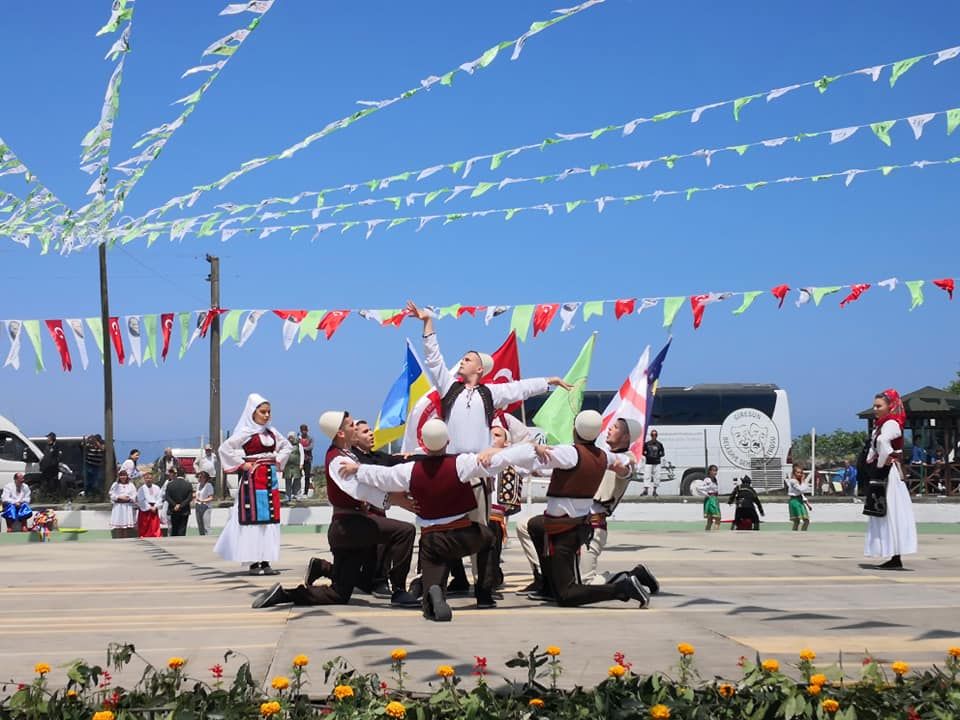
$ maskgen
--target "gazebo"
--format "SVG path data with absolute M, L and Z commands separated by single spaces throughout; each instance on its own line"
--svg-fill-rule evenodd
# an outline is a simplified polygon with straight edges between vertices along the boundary
M 906 412 L 904 464 L 912 491 L 926 494 L 957 494 L 960 489 L 960 414 L 960 395 L 927 385 L 902 397 Z M 858 413 L 858 417 L 867 421 L 869 431 L 873 431 L 874 419 L 872 408 Z

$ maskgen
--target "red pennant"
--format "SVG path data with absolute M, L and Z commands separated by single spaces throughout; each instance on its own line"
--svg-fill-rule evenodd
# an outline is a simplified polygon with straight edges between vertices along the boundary
M 162 347 L 161 356 L 162 360 L 165 361 L 169 350 L 172 330 L 175 314 L 173 313 L 163 313 L 161 316 Z
M 404 320 L 409 314 L 407 310 L 403 310 L 388 318 L 381 321 L 382 326 L 392 325 L 399 328 Z
M 45 322 L 49 332 L 52 337 L 61 359 L 61 364 L 64 371 L 72 371 L 72 363 L 70 354 L 63 329 L 62 320 L 46 320 Z
M 108 324 L 108 331 L 115 351 L 119 365 L 124 365 L 125 355 L 123 342 L 120 330 L 119 321 L 117 317 L 110 317 Z
M 553 304 L 538 304 L 535 308 L 533 319 L 533 323 L 534 337 L 547 329 L 553 320 L 559 309 L 559 303 Z
M 865 292 L 870 289 L 871 285 L 869 284 L 854 284 L 851 288 L 850 293 L 841 301 L 840 306 L 844 307 L 848 304 L 857 300 Z
M 698 329 L 701 325 L 705 308 L 707 303 L 705 301 L 710 298 L 710 294 L 694 295 L 690 297 L 690 302 L 694 320 L 694 328 Z
M 272 312 L 282 319 L 284 320 L 291 319 L 297 323 L 301 322 L 307 315 L 307 310 L 273 310 Z
M 477 310 L 477 306 L 461 306 L 457 311 L 457 318 L 459 319 L 463 314 L 467 313 L 474 317 Z
M 790 290 L 789 286 L 785 284 L 781 284 L 771 289 L 771 293 L 779 300 L 778 308 L 782 308 L 786 297 Z
M 229 311 L 227 309 L 215 308 L 211 308 L 206 314 L 200 326 L 200 336 L 205 338 L 214 319 L 220 315 Z
M 632 314 L 635 309 L 635 298 L 627 299 L 616 300 L 615 305 L 615 317 L 619 320 L 623 315 Z
M 520 372 L 518 346 L 516 332 L 512 331 L 503 344 L 491 354 L 494 366 L 492 371 L 480 380 L 484 383 L 495 383 L 512 382 L 521 378 Z M 507 412 L 514 412 L 520 408 L 521 403 L 517 402 L 503 409 Z
M 327 339 L 330 340 L 341 324 L 351 311 L 347 310 L 336 310 L 327 312 L 319 322 L 317 328 L 324 331 Z
M 953 278 L 946 278 L 942 279 L 936 279 L 932 281 L 935 286 L 947 292 L 950 300 L 952 300 L 955 287 L 955 282 Z

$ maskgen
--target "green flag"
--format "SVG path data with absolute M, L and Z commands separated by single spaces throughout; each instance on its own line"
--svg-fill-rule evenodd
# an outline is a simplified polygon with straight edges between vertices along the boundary
M 439 308 L 439 318 L 450 317 L 457 318 L 457 314 L 461 306 L 460 304 L 454 304 Z
M 309 337 L 313 340 L 317 340 L 318 330 L 318 326 L 327 311 L 322 309 L 309 311 L 299 324 L 298 343 L 302 342 L 305 337 Z
M 897 79 L 919 61 L 923 58 L 921 56 L 911 58 L 899 61 L 893 64 L 890 80 L 890 86 L 894 88 Z
M 511 319 L 511 331 L 515 331 L 519 340 L 525 343 L 534 311 L 534 305 L 530 305 L 521 305 L 515 306 Z
M 896 121 L 891 120 L 871 124 L 870 127 L 881 142 L 890 147 L 892 143 L 889 133 L 890 130 L 894 125 Z
M 676 316 L 686 299 L 683 295 L 678 297 L 668 297 L 664 299 L 664 314 L 663 327 L 668 328 L 672 326 Z
M 946 113 L 947 129 L 947 134 L 950 136 L 960 123 L 960 108 L 949 109 Z
M 40 334 L 39 320 L 24 320 L 22 324 L 23 329 L 26 333 L 32 344 L 36 355 L 36 368 L 37 372 L 44 371 L 45 367 L 42 358 L 42 350 Z
M 735 100 L 733 106 L 733 112 L 735 120 L 739 122 L 739 117 L 741 109 L 747 104 L 760 95 L 753 95 L 751 96 L 742 97 Z
M 733 315 L 740 315 L 744 313 L 762 293 L 764 291 L 748 291 L 744 293 L 742 304 L 737 309 L 733 311 Z
M 187 350 L 190 334 L 190 327 L 191 312 L 185 312 L 178 315 L 180 327 L 180 338 L 181 340 L 179 354 L 179 359 L 183 358 Z
M 101 356 L 101 362 L 103 362 L 103 332 L 101 318 L 97 317 L 93 317 L 89 318 L 86 318 L 85 321 L 90 330 Z
M 596 336 L 594 332 L 587 340 L 574 363 L 564 377 L 564 381 L 573 386 L 572 390 L 558 389 L 553 391 L 533 419 L 533 423 L 545 432 L 548 444 L 567 444 L 573 442 L 573 429 L 574 419 L 581 409 L 584 389 L 587 383 Z
M 224 344 L 227 340 L 232 338 L 235 342 L 239 342 L 239 323 L 243 310 L 237 310 L 235 309 L 228 312 L 224 318 L 221 328 L 221 335 L 220 344 Z
M 603 301 L 589 301 L 583 304 L 583 316 L 584 322 L 589 321 L 590 318 L 594 316 L 602 317 L 604 304 Z
M 924 280 L 916 280 L 912 281 L 906 281 L 906 285 L 911 295 L 911 311 L 924 303 L 924 297 L 922 289 L 924 284 Z
M 157 349 L 156 345 L 158 322 L 158 315 L 153 314 L 143 316 L 144 332 L 146 336 L 146 348 L 143 360 L 145 363 L 147 359 L 152 359 L 156 367 L 158 365 L 157 358 Z
M 823 287 L 815 287 L 811 288 L 811 292 L 815 305 L 819 306 L 823 298 L 827 295 L 833 294 L 841 290 L 841 286 L 825 286 Z

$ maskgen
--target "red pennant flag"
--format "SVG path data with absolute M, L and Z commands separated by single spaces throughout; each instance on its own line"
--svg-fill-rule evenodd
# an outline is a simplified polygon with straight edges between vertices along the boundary
M 200 327 L 200 337 L 205 337 L 214 319 L 220 315 L 229 311 L 227 309 L 215 308 L 211 308 L 206 314 Z
M 457 311 L 457 318 L 459 319 L 463 314 L 467 313 L 474 317 L 477 310 L 477 306 L 461 306 Z
M 72 371 L 72 363 L 70 354 L 63 329 L 62 320 L 46 320 L 45 323 L 59 353 L 63 371 Z
M 690 302 L 694 320 L 694 328 L 698 329 L 702 322 L 704 312 L 707 302 L 705 302 L 711 298 L 711 294 L 702 294 L 700 295 L 690 296 Z
M 782 308 L 786 297 L 790 290 L 789 286 L 785 284 L 781 284 L 771 289 L 771 293 L 779 300 L 778 308 Z
M 307 315 L 307 310 L 273 310 L 273 313 L 284 320 L 291 319 L 297 323 L 301 322 Z
M 327 339 L 330 340 L 341 324 L 351 311 L 347 310 L 336 310 L 327 312 L 319 322 L 317 328 L 324 331 Z
M 615 317 L 619 320 L 624 315 L 633 313 L 635 309 L 635 298 L 627 299 L 616 300 L 615 305 Z
M 382 326 L 392 325 L 399 328 L 404 320 L 409 314 L 407 310 L 403 310 L 390 317 L 381 321 Z
M 869 284 L 854 284 L 851 288 L 850 293 L 841 301 L 840 306 L 844 307 L 848 304 L 857 300 L 865 292 L 870 289 L 871 285 Z
M 175 314 L 173 313 L 162 313 L 161 318 L 162 345 L 161 358 L 165 362 L 169 349 Z
M 535 308 L 533 319 L 533 323 L 534 337 L 543 332 L 549 327 L 560 307 L 558 303 L 552 304 L 538 304 Z
M 494 366 L 491 372 L 480 380 L 484 383 L 495 383 L 512 382 L 521 378 L 520 372 L 518 346 L 516 332 L 512 331 L 503 344 L 491 354 Z M 520 408 L 521 403 L 517 402 L 505 408 L 505 412 L 513 412 Z
M 119 364 L 123 366 L 125 358 L 124 348 L 120 329 L 118 317 L 109 317 L 108 330 L 117 358 Z
M 932 281 L 934 285 L 947 292 L 950 300 L 952 300 L 955 287 L 955 282 L 953 278 L 946 278 L 942 279 L 936 279 Z

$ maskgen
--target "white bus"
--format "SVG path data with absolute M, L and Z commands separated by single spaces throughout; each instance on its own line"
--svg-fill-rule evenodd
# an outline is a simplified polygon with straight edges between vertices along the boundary
M 759 493 L 781 490 L 788 468 L 788 456 L 792 442 L 789 404 L 786 391 L 773 384 L 710 384 L 687 387 L 660 387 L 655 397 L 649 430 L 656 429 L 665 452 L 659 475 L 661 495 L 692 495 L 696 483 L 706 475 L 706 468 L 711 464 L 717 465 L 721 495 L 732 491 L 737 480 L 748 474 Z M 587 390 L 584 394 L 583 409 L 604 410 L 615 392 Z M 524 408 L 529 422 L 543 401 L 543 396 L 527 400 Z M 627 496 L 636 496 L 642 490 L 637 482 L 627 491 Z M 647 469 L 641 464 L 640 471 L 645 477 Z

